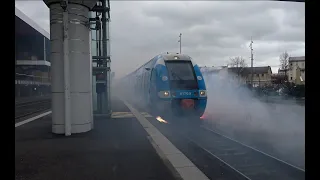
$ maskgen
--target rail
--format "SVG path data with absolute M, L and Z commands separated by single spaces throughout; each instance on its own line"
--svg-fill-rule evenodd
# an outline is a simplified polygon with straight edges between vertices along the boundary
M 15 121 L 18 121 L 23 118 L 34 115 L 38 113 L 47 111 L 51 109 L 51 99 L 43 99 L 43 100 L 24 102 L 16 104 L 15 109 Z
M 22 104 L 30 103 L 42 100 L 51 100 L 51 95 L 46 95 L 44 96 L 40 96 L 24 97 L 16 97 L 15 102 L 15 106 L 20 106 L 18 105 Z
M 277 179 L 300 180 L 305 180 L 305 170 L 259 150 L 246 145 L 238 141 L 232 139 L 202 125 L 198 126 L 188 124 L 186 121 L 191 119 L 174 117 L 176 118 L 164 117 L 170 124 L 163 124 L 153 120 L 150 122 L 154 125 L 194 163 L 199 169 L 205 173 L 208 178 L 213 179 L 244 179 L 248 180 L 263 179 Z
M 242 175 L 246 179 L 305 179 L 305 170 L 295 166 L 282 160 L 268 154 L 264 152 L 249 146 L 221 134 L 212 129 L 206 127 L 202 126 L 200 127 L 209 133 L 202 132 L 207 135 L 211 135 L 210 140 L 206 140 L 196 141 L 189 139 L 192 141 L 230 167 L 236 172 Z M 215 147 L 209 150 L 208 145 L 209 141 L 211 143 L 215 142 Z

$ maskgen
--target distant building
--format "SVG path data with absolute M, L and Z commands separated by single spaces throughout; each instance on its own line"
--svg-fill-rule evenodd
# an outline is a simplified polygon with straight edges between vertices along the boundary
M 285 75 L 286 74 L 286 70 L 284 69 L 278 69 L 278 74 L 281 75 Z
M 213 67 L 215 66 L 210 67 L 206 67 L 207 66 L 203 67 L 200 67 L 200 71 L 203 73 L 208 74 L 218 74 L 222 72 L 224 71 L 222 70 L 226 70 L 224 69 L 228 67 L 226 66 L 221 66 Z
M 201 70 L 204 75 L 217 74 L 218 74 L 222 77 L 228 77 L 225 75 L 228 75 L 229 79 L 230 80 L 236 83 L 241 84 L 250 84 L 251 82 L 251 67 L 229 67 L 223 66 L 219 68 L 215 67 L 202 67 Z M 270 66 L 266 66 L 264 67 L 253 67 L 253 86 L 262 86 L 269 85 L 272 83 L 271 79 L 272 71 Z
M 263 67 L 253 67 L 253 86 L 264 86 L 269 85 L 272 83 L 271 79 L 272 71 L 270 66 L 265 66 Z M 239 79 L 240 84 L 251 84 L 251 67 L 230 67 L 229 69 L 228 67 L 229 74 L 233 74 L 234 77 Z
M 286 73 L 281 73 L 284 71 L 282 71 L 280 74 L 278 70 L 278 74 L 272 74 L 271 77 L 272 84 L 282 84 L 286 82 L 287 80 L 285 74 Z
M 302 56 L 298 57 L 290 57 L 289 60 L 288 80 L 290 82 L 297 84 L 305 84 L 305 56 Z

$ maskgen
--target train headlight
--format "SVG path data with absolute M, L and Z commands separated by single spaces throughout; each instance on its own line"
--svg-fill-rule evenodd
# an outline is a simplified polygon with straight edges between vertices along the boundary
M 167 76 L 163 76 L 162 79 L 162 81 L 167 81 L 168 79 L 168 77 Z
M 170 91 L 166 90 L 167 91 L 160 91 L 158 92 L 158 96 L 161 98 L 167 98 L 165 99 L 170 98 L 171 98 L 171 94 Z
M 206 96 L 206 91 L 205 90 L 201 90 L 199 93 L 201 97 L 202 95 L 202 97 Z
M 164 93 L 164 97 L 165 95 L 166 97 L 169 96 L 169 92 L 167 91 L 165 91 Z

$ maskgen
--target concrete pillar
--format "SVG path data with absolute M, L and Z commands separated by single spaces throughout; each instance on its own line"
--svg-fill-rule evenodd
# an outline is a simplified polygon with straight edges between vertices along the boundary
M 87 25 L 89 21 L 88 17 L 89 13 L 89 9 L 95 5 L 96 1 L 85 1 L 84 5 L 76 1 L 73 5 L 72 1 L 67 2 L 67 16 L 66 14 L 60 4 L 61 1 L 44 1 L 48 6 L 50 10 L 50 29 L 51 51 L 50 57 L 51 61 L 51 73 L 52 77 L 51 81 L 52 101 L 52 133 L 69 135 L 72 133 L 80 133 L 90 131 L 92 128 L 93 119 L 92 112 L 92 74 L 91 69 L 92 67 L 90 58 L 90 42 L 89 35 L 90 31 Z M 68 24 L 64 26 L 63 21 L 66 16 L 68 19 Z M 67 34 L 63 31 L 67 28 Z

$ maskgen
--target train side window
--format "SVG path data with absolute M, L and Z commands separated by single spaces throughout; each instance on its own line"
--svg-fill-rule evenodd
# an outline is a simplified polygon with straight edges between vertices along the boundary
M 155 90 L 156 82 L 157 79 L 156 76 L 157 78 L 156 74 L 156 70 L 154 69 L 152 69 L 151 74 L 151 79 L 150 77 L 151 81 L 150 83 L 151 85 L 151 89 L 154 90 Z
M 153 68 L 152 73 L 153 82 L 156 82 L 157 78 L 157 74 L 155 68 L 154 70 Z
M 147 72 L 144 72 L 143 77 L 143 90 L 144 94 L 147 93 L 147 83 L 148 79 Z

